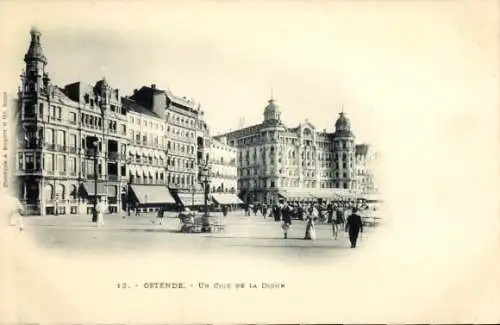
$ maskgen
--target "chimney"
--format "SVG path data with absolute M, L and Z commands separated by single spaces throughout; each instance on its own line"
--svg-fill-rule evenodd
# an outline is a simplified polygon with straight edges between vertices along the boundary
M 151 84 L 151 88 L 154 89 L 156 89 L 156 84 Z
M 138 89 L 134 89 L 133 92 L 134 96 L 136 93 L 137 95 Z

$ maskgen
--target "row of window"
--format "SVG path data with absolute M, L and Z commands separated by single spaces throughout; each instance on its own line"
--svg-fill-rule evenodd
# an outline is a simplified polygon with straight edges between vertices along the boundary
M 265 140 L 274 139 L 274 141 L 277 137 L 278 142 L 284 145 L 299 145 L 299 138 L 293 138 L 280 135 L 276 137 L 274 132 L 264 132 L 264 134 L 257 134 L 249 137 L 241 138 L 236 140 L 232 140 L 231 143 L 234 146 L 255 145 L 262 144 Z M 307 139 L 303 139 L 302 144 L 308 146 L 312 146 L 314 142 L 320 148 L 329 149 L 350 149 L 353 145 L 350 141 L 344 140 L 339 140 L 332 142 L 323 141 L 319 141 L 313 142 L 311 139 L 305 138 Z
M 238 184 L 239 188 L 244 188 L 248 189 L 253 188 L 275 188 L 278 183 L 280 187 L 295 187 L 312 188 L 316 188 L 317 182 L 315 181 L 304 181 L 303 186 L 299 186 L 299 180 L 290 180 L 284 179 L 277 182 L 269 180 L 265 181 L 257 181 L 259 182 L 243 180 L 238 180 Z M 342 188 L 346 189 L 350 187 L 348 182 L 335 182 L 332 181 L 328 182 L 320 182 L 320 188 Z

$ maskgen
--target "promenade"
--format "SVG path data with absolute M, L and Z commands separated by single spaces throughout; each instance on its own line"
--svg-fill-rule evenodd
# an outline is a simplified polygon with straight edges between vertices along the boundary
M 337 240 L 333 240 L 331 224 L 316 224 L 317 239 L 313 241 L 303 239 L 306 225 L 304 221 L 293 220 L 288 239 L 284 240 L 280 223 L 259 214 L 255 216 L 244 216 L 243 211 L 235 211 L 224 217 L 219 213 L 211 213 L 215 218 L 219 218 L 225 224 L 225 228 L 222 232 L 210 233 L 179 233 L 179 220 L 176 213 L 169 213 L 161 226 L 154 214 L 131 216 L 112 214 L 105 215 L 105 227 L 97 228 L 95 223 L 91 223 L 91 215 L 74 215 L 35 217 L 23 217 L 26 235 L 31 236 L 40 247 L 68 251 L 96 251 L 103 250 L 109 252 L 151 251 L 171 251 L 180 252 L 184 250 L 203 250 L 220 251 L 235 250 L 241 252 L 273 254 L 271 253 L 301 255 L 330 254 L 338 250 L 349 249 L 349 244 L 345 232 L 341 231 Z M 364 237 L 369 237 L 376 228 L 366 227 Z M 359 245 L 364 245 L 362 239 Z

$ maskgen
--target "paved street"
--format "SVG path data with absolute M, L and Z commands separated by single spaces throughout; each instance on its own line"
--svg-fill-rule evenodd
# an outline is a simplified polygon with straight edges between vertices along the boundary
M 316 225 L 317 239 L 313 241 L 303 240 L 305 225 L 304 221 L 294 220 L 287 240 L 283 239 L 281 224 L 270 219 L 265 219 L 260 215 L 247 217 L 240 210 L 223 218 L 220 213 L 214 213 L 215 217 L 221 219 L 226 226 L 224 231 L 216 233 L 196 233 L 188 234 L 179 232 L 179 221 L 174 213 L 169 214 L 163 225 L 154 223 L 155 218 L 153 214 L 139 216 L 105 215 L 105 228 L 96 228 L 95 224 L 90 222 L 91 217 L 87 215 L 69 216 L 25 217 L 24 221 L 27 235 L 32 236 L 40 247 L 67 251 L 72 253 L 99 250 L 104 250 L 108 252 L 154 251 L 173 252 L 180 252 L 184 250 L 215 251 L 231 251 L 241 253 L 290 254 L 298 257 L 333 254 L 337 251 L 350 248 L 344 232 L 340 233 L 338 240 L 333 239 L 330 225 Z M 368 240 L 374 229 L 367 227 L 364 236 Z M 364 237 L 360 244 L 365 242 Z

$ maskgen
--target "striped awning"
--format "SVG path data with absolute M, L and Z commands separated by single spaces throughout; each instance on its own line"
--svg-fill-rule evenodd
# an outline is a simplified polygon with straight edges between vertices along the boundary
M 169 190 L 167 186 L 159 185 L 131 185 L 131 189 L 140 204 L 174 204 L 176 203 Z
M 212 196 L 213 200 L 219 204 L 243 204 L 243 202 L 237 195 L 230 193 L 213 193 Z
M 300 189 L 296 188 L 298 189 L 287 189 L 279 190 L 278 193 L 280 196 L 288 200 L 309 200 L 314 199 L 309 190 L 310 189 Z
M 200 193 L 195 193 L 194 195 L 191 193 L 178 193 L 178 197 L 180 201 L 180 203 L 184 206 L 203 206 L 205 203 L 205 198 L 204 194 Z M 212 200 L 210 199 L 210 195 L 209 195 L 207 204 L 212 206 Z

